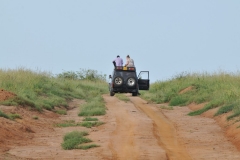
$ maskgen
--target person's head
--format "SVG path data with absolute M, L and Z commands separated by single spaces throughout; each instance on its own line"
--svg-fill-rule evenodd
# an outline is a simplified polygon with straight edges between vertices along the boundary
M 117 59 L 118 58 L 121 56 L 117 55 Z
M 128 55 L 125 57 L 130 58 L 130 56 Z

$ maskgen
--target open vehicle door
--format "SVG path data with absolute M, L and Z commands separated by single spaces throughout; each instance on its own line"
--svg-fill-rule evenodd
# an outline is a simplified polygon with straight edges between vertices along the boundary
M 149 90 L 149 82 L 150 84 L 149 75 L 149 71 L 141 71 L 138 76 L 138 82 L 139 90 Z

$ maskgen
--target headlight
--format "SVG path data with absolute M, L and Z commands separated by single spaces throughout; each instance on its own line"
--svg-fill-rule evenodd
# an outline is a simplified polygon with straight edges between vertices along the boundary
M 132 87 L 136 84 L 136 80 L 133 78 L 129 78 L 127 81 L 128 86 Z
M 117 77 L 114 79 L 114 83 L 117 85 L 121 85 L 123 83 L 123 79 L 119 77 Z

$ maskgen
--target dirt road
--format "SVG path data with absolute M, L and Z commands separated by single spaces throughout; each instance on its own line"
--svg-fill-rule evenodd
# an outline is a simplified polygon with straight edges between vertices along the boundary
M 133 97 L 127 94 L 126 95 L 130 98 L 130 102 L 124 102 L 115 97 L 111 97 L 108 95 L 103 95 L 107 109 L 107 114 L 103 116 L 98 116 L 99 121 L 106 122 L 103 125 L 89 129 L 84 127 L 74 127 L 58 128 L 51 125 L 66 120 L 74 120 L 79 123 L 83 117 L 78 117 L 79 109 L 79 105 L 84 102 L 75 99 L 70 105 L 71 110 L 69 110 L 67 115 L 51 118 L 51 116 L 45 116 L 44 120 L 40 117 L 38 121 L 22 120 L 28 122 L 23 124 L 32 130 L 28 139 L 24 138 L 15 141 L 18 143 L 6 142 L 12 145 L 7 145 L 8 149 L 0 153 L 0 159 L 70 159 L 93 160 L 191 160 L 215 160 L 240 160 L 240 153 L 236 148 L 224 135 L 222 130 L 213 119 L 200 116 L 191 117 L 186 115 L 191 111 L 188 107 L 175 107 L 174 110 L 168 110 L 160 109 L 158 104 L 150 104 L 138 97 Z M 88 138 L 92 139 L 94 143 L 101 146 L 87 150 L 63 150 L 61 147 L 62 139 L 65 133 L 76 130 L 89 132 Z M 1 110 L 4 110 L 4 106 L 2 106 Z M 37 128 L 35 123 L 39 123 Z M 1 117 L 0 122 L 4 120 Z M 40 128 L 40 123 L 42 124 Z

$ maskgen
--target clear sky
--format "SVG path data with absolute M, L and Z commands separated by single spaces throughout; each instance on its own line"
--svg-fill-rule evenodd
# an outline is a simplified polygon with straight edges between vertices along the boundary
M 79 71 L 80 68 L 97 70 L 101 74 L 111 74 L 113 68 L 112 61 L 118 54 L 122 57 L 125 64 L 125 59 L 128 54 L 134 59 L 137 71 L 144 70 L 150 71 L 150 78 L 151 82 L 169 79 L 182 72 L 211 72 L 222 70 L 229 72 L 236 72 L 240 70 L 240 0 L 0 0 L 0 68 L 5 69 L 15 69 L 21 67 L 33 70 L 49 71 L 54 74 L 62 73 L 64 71 Z

